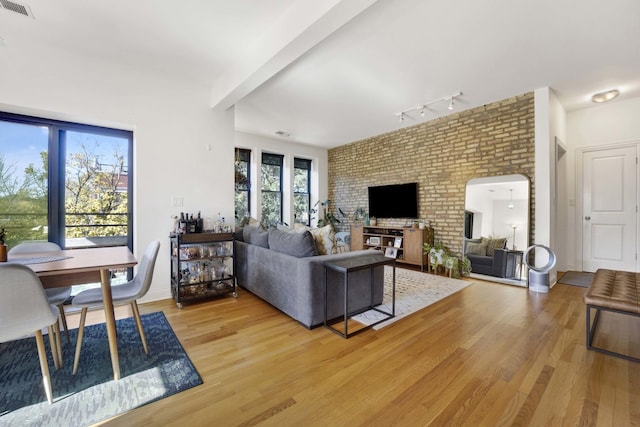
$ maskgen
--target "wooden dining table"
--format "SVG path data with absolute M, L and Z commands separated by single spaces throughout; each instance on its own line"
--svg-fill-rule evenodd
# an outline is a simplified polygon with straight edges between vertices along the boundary
M 22 263 L 29 267 L 39 276 L 44 288 L 51 288 L 99 282 L 101 283 L 110 353 L 115 381 L 120 379 L 120 372 L 114 309 L 113 305 L 111 288 L 110 271 L 135 266 L 138 262 L 128 247 L 120 246 L 118 247 L 108 247 L 73 249 L 42 253 L 27 253 L 10 255 L 8 260 Z

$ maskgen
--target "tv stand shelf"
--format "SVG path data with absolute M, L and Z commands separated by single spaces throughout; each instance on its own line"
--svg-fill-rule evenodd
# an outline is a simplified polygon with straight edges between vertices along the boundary
M 428 256 L 424 254 L 423 244 L 426 243 L 433 245 L 434 241 L 434 233 L 433 228 L 429 227 L 423 229 L 406 227 L 396 227 L 370 226 L 359 224 L 351 225 L 351 250 L 374 249 L 384 250 L 388 247 L 397 249 L 397 262 L 402 263 L 420 266 L 422 271 L 428 264 Z

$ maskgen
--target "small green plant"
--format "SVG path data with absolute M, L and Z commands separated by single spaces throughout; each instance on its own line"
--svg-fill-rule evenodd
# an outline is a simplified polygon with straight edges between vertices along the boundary
M 335 229 L 335 224 L 339 224 L 340 220 L 331 212 L 331 207 L 332 201 L 329 199 L 321 202 L 319 200 L 314 206 L 314 208 L 310 209 L 311 219 L 315 219 L 315 215 L 318 214 L 319 216 L 317 220 L 317 227 L 322 227 L 327 225 L 331 225 Z M 339 213 L 344 217 L 346 216 L 342 210 L 338 209 Z M 317 207 L 319 203 L 320 207 L 320 211 Z M 321 209 L 321 215 L 319 214 Z
M 364 208 L 360 207 L 356 208 L 352 216 L 352 221 L 357 222 L 363 221 L 365 217 L 365 212 Z
M 451 269 L 454 277 L 466 277 L 470 276 L 471 268 L 471 261 L 466 257 L 460 258 L 453 254 L 451 252 L 448 247 L 439 241 L 432 244 L 426 243 L 423 245 L 425 254 L 429 256 L 429 262 L 432 270 L 437 271 L 440 266 L 442 266 L 447 269 Z
M 432 245 L 428 243 L 424 243 L 423 248 L 424 254 L 428 255 L 431 268 L 435 271 L 437 271 L 439 266 L 444 265 L 445 257 L 449 257 L 450 253 L 449 249 L 439 240 Z
M 0 245 L 4 245 L 5 244 L 6 234 L 7 234 L 5 228 L 3 227 L 1 228 L 0 229 Z

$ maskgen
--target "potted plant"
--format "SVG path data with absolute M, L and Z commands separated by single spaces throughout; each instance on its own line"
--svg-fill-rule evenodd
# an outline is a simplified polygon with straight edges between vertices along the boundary
M 310 211 L 312 215 L 319 213 L 319 210 L 315 208 L 319 203 L 322 211 L 322 215 L 318 217 L 317 224 L 318 229 L 319 228 L 327 225 L 331 225 L 335 229 L 335 224 L 339 224 L 340 220 L 332 213 L 330 208 L 332 201 L 328 199 L 322 202 L 318 201 Z M 345 216 L 344 212 L 340 209 L 338 209 L 339 213 L 344 217 Z M 316 217 L 312 216 L 312 220 Z
M 7 246 L 5 242 L 6 236 L 6 231 L 4 227 L 0 228 L 0 262 L 6 262 L 7 260 Z
M 444 266 L 445 257 L 449 257 L 449 250 L 441 241 L 437 241 L 432 245 L 426 242 L 423 246 L 424 250 L 424 254 L 427 254 L 429 258 L 429 265 L 433 271 L 437 271 L 439 266 Z
M 365 218 L 365 213 L 364 208 L 360 207 L 356 208 L 352 216 L 352 220 L 355 222 L 362 222 Z

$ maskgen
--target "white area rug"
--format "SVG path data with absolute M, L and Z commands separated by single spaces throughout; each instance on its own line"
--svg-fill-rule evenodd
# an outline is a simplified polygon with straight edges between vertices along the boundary
M 449 278 L 396 267 L 396 296 L 395 317 L 379 324 L 374 326 L 373 329 L 379 329 L 467 287 L 473 284 L 472 282 Z M 392 301 L 391 293 L 392 287 L 392 267 L 385 265 L 385 291 L 382 305 L 376 307 L 390 313 Z M 351 318 L 363 324 L 370 325 L 386 316 L 372 309 Z

